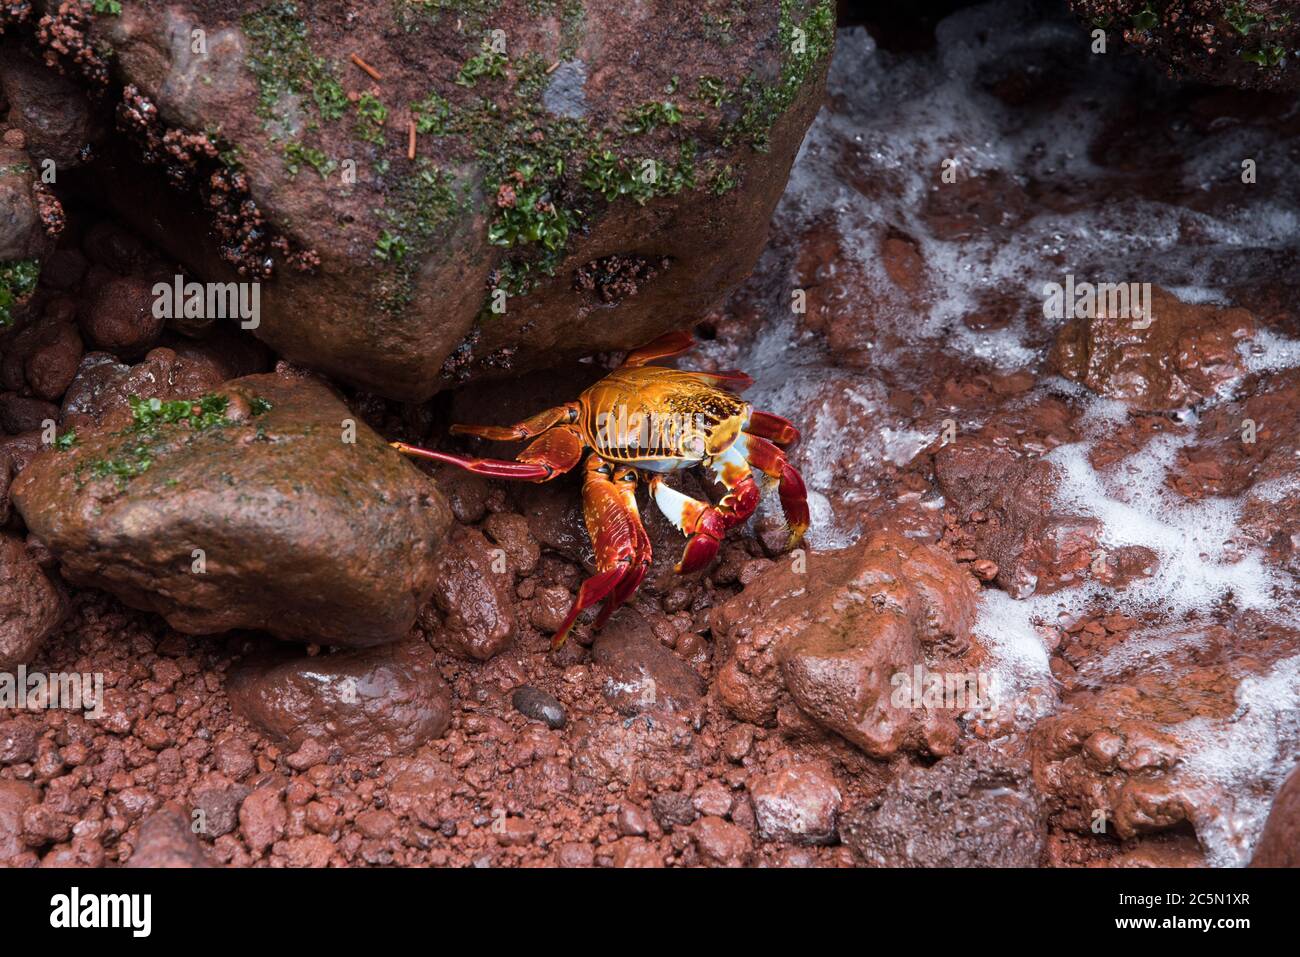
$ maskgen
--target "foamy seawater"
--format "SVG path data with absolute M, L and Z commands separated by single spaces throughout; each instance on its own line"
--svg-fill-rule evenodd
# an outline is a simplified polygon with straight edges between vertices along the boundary
M 884 374 L 929 351 L 958 355 L 975 369 L 1008 372 L 1027 369 L 1039 380 L 1026 402 L 1050 394 L 1085 405 L 1080 442 L 1055 449 L 1047 457 L 1060 476 L 1054 505 L 1065 513 L 1097 519 L 1103 550 L 1138 544 L 1157 553 L 1151 576 L 1118 591 L 1096 582 L 1020 600 L 986 588 L 974 632 L 990 654 L 994 697 L 1006 705 L 1033 689 L 1055 689 L 1042 629 L 1093 611 L 1159 617 L 1161 625 L 1134 639 L 1130 654 L 1156 663 L 1180 644 L 1198 641 L 1194 622 L 1211 620 L 1217 611 L 1251 611 L 1272 622 L 1295 623 L 1296 582 L 1240 540 L 1242 497 L 1186 500 L 1169 486 L 1179 448 L 1195 440 L 1194 423 L 1210 406 L 1232 399 L 1240 382 L 1229 383 L 1206 405 L 1175 417 L 1185 429 L 1153 440 L 1108 470 L 1095 468 L 1089 458 L 1095 443 L 1128 420 L 1124 406 L 1043 373 L 1046 354 L 1061 322 L 1042 315 L 1044 285 L 1070 274 L 1108 282 L 1146 282 L 1171 290 L 1186 303 L 1238 304 L 1236 289 L 1261 286 L 1300 243 L 1300 180 L 1283 176 L 1251 189 L 1240 181 L 1241 157 L 1293 155 L 1296 145 L 1266 123 L 1228 119 L 1191 130 L 1156 109 L 1136 112 L 1132 104 L 1170 97 L 1173 87 L 1132 58 L 1088 53 L 1087 35 L 1074 19 L 1041 20 L 1030 4 L 999 2 L 964 10 L 945 20 L 937 29 L 937 47 L 923 54 L 882 51 L 863 29 L 843 30 L 830 74 L 831 101 L 809 131 L 773 222 L 773 240 L 749 285 L 762 330 L 732 363 L 752 373 L 757 381 L 746 397 L 757 406 L 792 417 L 802 409 L 804 438 L 797 454 L 810 490 L 814 526 L 808 540 L 815 549 L 845 546 L 870 532 L 854 514 L 837 513 L 837 494 L 846 483 L 864 482 L 873 469 L 904 465 L 934 439 L 934 433 L 887 404 Z M 1242 719 L 1225 724 L 1206 719 L 1175 726 L 1187 759 L 1176 771 L 1190 785 L 1219 786 L 1235 803 L 1196 822 L 1198 835 L 1212 864 L 1239 865 L 1247 862 L 1273 796 L 1294 763 L 1300 713 L 1294 658 L 1280 661 L 1267 674 L 1243 677 L 1238 693 Z M 926 269 L 926 295 L 908 308 L 878 308 L 860 317 L 871 346 L 871 365 L 846 367 L 789 309 L 792 238 L 830 221 L 842 239 L 842 253 L 873 285 L 891 283 L 878 254 L 885 235 L 902 234 L 915 244 Z M 939 235 L 925 210 L 949 163 L 963 177 L 1003 177 L 1026 205 L 986 228 Z M 1077 82 L 1063 84 L 1050 108 L 1011 105 L 990 91 L 1009 64 L 1064 65 Z M 1247 373 L 1279 372 L 1300 366 L 1300 342 L 1263 327 L 1241 347 Z M 978 331 L 962 321 L 995 295 L 1013 305 L 1005 326 Z M 1298 494 L 1300 483 L 1275 482 L 1255 492 L 1273 502 Z M 865 477 L 847 475 L 827 464 L 852 455 Z

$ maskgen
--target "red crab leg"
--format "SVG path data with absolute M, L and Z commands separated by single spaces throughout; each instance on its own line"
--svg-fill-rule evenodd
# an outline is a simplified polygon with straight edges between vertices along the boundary
M 399 442 L 390 444 L 402 453 L 458 466 L 474 473 L 495 477 L 537 482 L 545 482 L 572 469 L 580 460 L 583 444 L 576 428 L 561 426 L 545 432 L 521 452 L 514 461 L 495 459 L 474 458 L 424 449 Z
M 630 368 L 643 366 L 652 361 L 684 353 L 693 347 L 695 339 L 692 333 L 684 331 L 667 332 L 651 342 L 636 349 L 629 353 L 623 363 L 621 368 Z
M 770 477 L 778 480 L 781 505 L 789 530 L 786 548 L 793 548 L 800 542 L 810 523 L 805 486 L 800 474 L 790 465 L 783 452 L 775 445 L 763 438 L 743 431 L 736 443 L 749 463 Z
M 620 585 L 630 576 L 635 576 L 640 536 L 644 534 L 635 505 L 635 470 L 616 469 L 593 454 L 587 458 L 583 493 L 585 522 L 595 551 L 597 573 L 582 583 L 574 603 L 552 641 L 552 650 L 562 645 L 580 613 L 608 596 L 613 600 L 622 595 L 624 600 L 632 593 Z M 601 623 L 609 616 L 602 612 Z
M 601 572 L 585 580 L 580 587 L 578 595 L 560 628 L 552 638 L 551 649 L 556 650 L 562 646 L 578 616 L 583 610 L 596 604 L 606 597 L 627 573 L 628 565 L 620 565 L 614 568 Z
M 767 439 L 780 445 L 789 445 L 799 440 L 800 432 L 791 422 L 777 415 L 760 411 L 753 411 L 749 421 L 744 430 L 752 435 Z
M 451 425 L 450 434 L 469 435 L 491 440 L 505 441 L 518 440 L 534 437 L 559 424 L 576 422 L 579 412 L 579 407 L 576 402 L 566 404 L 542 411 L 510 426 L 488 426 L 457 424 Z
M 622 368 L 631 368 L 643 366 L 654 360 L 678 355 L 690 350 L 695 344 L 694 334 L 684 331 L 666 333 L 650 343 L 631 351 L 622 364 Z M 690 370 L 683 370 L 708 381 L 710 385 L 727 386 L 738 389 L 744 389 L 753 384 L 753 379 L 748 374 L 738 370 L 724 370 L 713 372 Z
M 622 488 L 621 474 L 629 471 L 634 479 L 624 494 L 624 503 L 629 515 L 636 519 L 633 524 L 636 535 L 636 545 L 631 567 L 628 573 L 618 584 L 592 625 L 595 630 L 601 628 L 613 613 L 635 593 L 649 570 L 653 553 L 649 537 L 640 521 L 635 499 L 635 470 L 625 469 L 615 472 L 614 483 Z

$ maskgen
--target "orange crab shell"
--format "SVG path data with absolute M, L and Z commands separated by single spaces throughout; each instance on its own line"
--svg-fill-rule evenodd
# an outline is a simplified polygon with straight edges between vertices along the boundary
M 586 445 L 608 460 L 658 472 L 687 467 L 724 453 L 736 440 L 752 412 L 751 406 L 735 395 L 714 386 L 707 375 L 659 367 L 619 368 L 583 392 L 577 400 L 579 410 L 577 423 Z

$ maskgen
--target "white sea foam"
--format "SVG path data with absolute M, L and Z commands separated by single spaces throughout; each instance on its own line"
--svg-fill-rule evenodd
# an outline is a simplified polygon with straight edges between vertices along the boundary
M 1236 689 L 1237 711 L 1225 721 L 1199 717 L 1176 726 L 1185 750 L 1177 773 L 1183 778 L 1219 792 L 1196 803 L 1200 813 L 1193 823 L 1211 866 L 1244 866 L 1249 862 L 1275 796 L 1295 766 L 1300 730 L 1300 655 L 1280 660 L 1266 675 L 1246 677 Z
M 1169 658 L 1204 643 L 1206 632 L 1187 623 L 1217 608 L 1255 612 L 1266 621 L 1293 622 L 1297 611 L 1292 581 L 1239 539 L 1241 498 L 1184 499 L 1166 483 L 1179 450 L 1194 434 L 1156 436 L 1145 447 L 1106 471 L 1096 470 L 1087 458 L 1093 442 L 1127 414 L 1119 404 L 1096 398 L 1080 420 L 1088 435 L 1084 442 L 1058 447 L 1046 457 L 1061 475 L 1053 506 L 1063 513 L 1096 518 L 1101 524 L 1099 543 L 1104 550 L 1136 545 L 1151 549 L 1159 558 L 1150 577 L 1138 579 L 1118 592 L 1094 580 L 1061 592 L 1016 600 L 996 589 L 984 592 L 975 632 L 992 653 L 994 701 L 1004 706 L 1022 697 L 1029 688 L 1051 684 L 1040 627 L 1068 623 L 1088 612 L 1119 612 L 1135 617 L 1157 611 L 1161 626 L 1139 628 L 1103 657 L 1081 666 L 1080 681 L 1095 681 L 1125 674 L 1170 672 Z M 1293 762 L 1294 749 L 1300 742 L 1300 657 L 1282 662 L 1265 675 L 1244 677 L 1237 691 L 1239 714 L 1229 721 L 1200 718 L 1165 728 L 1183 743 L 1185 758 L 1176 770 L 1181 786 L 1204 790 L 1198 806 L 1197 833 L 1212 865 L 1246 864 L 1275 793 Z M 1278 498 L 1296 485 L 1290 478 L 1259 487 L 1255 492 Z
M 879 376 L 908 367 L 903 360 L 939 350 L 992 370 L 1039 369 L 1056 327 L 1042 317 L 1043 285 L 1073 273 L 1079 281 L 1152 282 L 1187 302 L 1232 305 L 1229 288 L 1266 276 L 1300 239 L 1300 178 L 1235 193 L 1231 202 L 1202 202 L 1240 174 L 1240 157 L 1290 149 L 1279 133 L 1257 124 L 1217 124 L 1196 133 L 1195 152 L 1169 171 L 1171 188 L 1148 197 L 1113 189 L 1114 171 L 1098 166 L 1093 149 L 1139 96 L 1160 95 L 1164 83 L 1131 58 L 1080 56 L 1087 34 L 1069 17 L 1047 21 L 1031 3 L 1008 0 L 960 10 L 939 25 L 934 53 L 883 52 L 861 28 L 841 32 L 829 79 L 835 106 L 819 114 L 801 148 L 773 222 L 774 234 L 798 237 L 817 221 L 834 223 L 846 255 L 868 284 L 891 288 L 878 251 L 890 233 L 907 235 L 923 258 L 928 291 L 916 308 L 884 305 L 862 320 L 873 368 L 841 371 L 823 341 L 801 328 L 789 309 L 790 262 L 770 249 L 760 264 L 762 328 L 747 354 L 727 359 L 755 375 L 757 386 L 746 396 L 760 408 L 791 416 L 819 398 L 826 406 L 807 408 L 798 460 L 809 487 L 815 548 L 849 544 L 866 531 L 835 511 L 845 489 L 870 485 L 870 474 L 844 474 L 841 462 L 857 461 L 863 470 L 909 461 L 927 428 L 893 411 Z M 1094 442 L 1128 422 L 1128 409 L 1060 378 L 1045 378 L 1020 404 L 1064 394 L 1086 402 L 1083 442 L 1056 449 L 1047 457 L 1062 474 L 1056 509 L 1100 521 L 1102 550 L 1140 544 L 1157 554 L 1152 576 L 1115 591 L 1093 580 L 1058 593 L 1017 601 L 998 589 L 985 589 L 975 632 L 989 654 L 994 699 L 1010 704 L 1032 689 L 1055 686 L 1041 629 L 1093 612 L 1157 613 L 1161 626 L 1142 628 L 1080 674 L 1100 678 L 1134 669 L 1159 670 L 1171 655 L 1204 640 L 1203 623 L 1215 609 L 1251 610 L 1269 620 L 1294 619 L 1296 608 L 1281 575 L 1239 539 L 1240 499 L 1185 500 L 1167 485 L 1168 470 L 1196 427 L 1198 412 L 1188 409 L 1173 417 L 1180 426 L 1111 469 L 1098 471 L 1087 459 Z M 1241 683 L 1242 720 L 1178 724 L 1190 755 L 1182 772 L 1229 794 L 1221 813 L 1195 822 L 1213 863 L 1241 863 L 1258 833 L 1270 799 L 1292 759 L 1262 739 L 1297 720 L 1293 664 Z M 953 240 L 935 234 L 925 208 L 945 160 L 953 160 L 959 176 L 1001 177 L 1011 195 L 1064 195 L 1065 203 L 1030 199 L 1003 224 Z M 1011 107 L 988 92 L 985 74 L 1033 60 L 1073 63 L 1073 82 L 1052 109 Z M 1248 372 L 1274 372 L 1300 365 L 1300 342 L 1265 331 L 1240 346 Z M 992 296 L 1021 304 L 1008 326 L 975 332 L 962 322 Z M 1253 492 L 1274 501 L 1295 490 L 1283 480 Z M 1228 383 L 1212 401 L 1226 401 L 1239 383 Z
M 1244 364 L 1248 371 L 1257 373 L 1276 372 L 1300 366 L 1300 340 L 1280 336 L 1267 329 L 1260 329 L 1252 339 L 1243 341 L 1238 345 L 1238 349 L 1244 360 Z

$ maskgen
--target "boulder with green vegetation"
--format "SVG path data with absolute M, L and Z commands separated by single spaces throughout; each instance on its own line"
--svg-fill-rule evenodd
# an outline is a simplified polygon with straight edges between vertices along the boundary
M 258 335 L 286 357 L 391 397 L 418 399 L 470 378 L 508 374 L 597 351 L 630 348 L 701 316 L 753 268 L 800 142 L 821 102 L 836 20 L 831 0 L 706 1 L 623 4 L 577 0 L 420 0 L 352 6 L 324 3 L 141 0 L 89 17 L 84 27 L 91 49 L 110 55 L 125 85 L 118 120 L 146 160 L 196 187 L 205 202 L 188 208 L 130 170 L 103 183 L 109 200 L 206 279 L 264 279 Z
M 433 558 L 451 518 L 446 504 L 427 478 L 349 412 L 328 388 L 316 380 L 259 375 L 240 378 L 207 395 L 184 400 L 136 399 L 130 424 L 62 434 L 20 473 L 12 489 L 13 501 L 31 533 L 59 559 L 66 580 L 111 591 L 129 605 L 161 613 L 174 628 L 187 633 L 213 633 L 238 628 L 261 629 L 283 638 L 346 646 L 369 646 L 403 638 L 433 587 Z
M 49 240 L 42 226 L 33 187 L 35 181 L 33 168 L 26 152 L 21 149 L 0 144 L 0 336 L 9 327 L 14 326 L 23 308 L 34 292 L 40 272 L 40 259 L 49 248 Z

